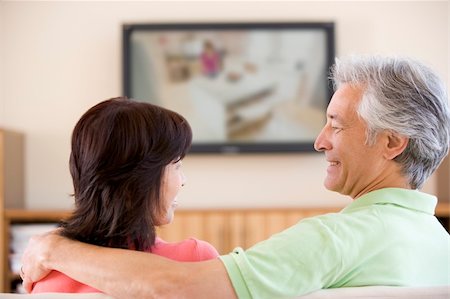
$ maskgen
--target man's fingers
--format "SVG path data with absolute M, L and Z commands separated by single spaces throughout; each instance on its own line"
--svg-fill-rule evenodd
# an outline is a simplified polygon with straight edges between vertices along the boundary
M 31 237 L 25 250 L 22 256 L 22 266 L 20 270 L 20 275 L 23 281 L 23 286 L 27 292 L 31 292 L 32 289 L 35 282 L 43 278 L 52 271 L 43 266 L 43 260 L 46 255 L 51 249 L 53 245 L 50 238 L 57 236 L 58 230 L 51 231 L 53 232 L 40 235 L 36 235 Z

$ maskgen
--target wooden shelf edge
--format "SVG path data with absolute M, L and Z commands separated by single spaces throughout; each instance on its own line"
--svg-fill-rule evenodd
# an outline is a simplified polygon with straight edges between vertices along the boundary
M 291 207 L 287 208 L 279 207 L 274 207 L 272 208 L 248 208 L 216 209 L 209 208 L 201 209 L 178 209 L 177 212 L 184 213 L 198 212 L 202 213 L 207 212 L 253 212 L 276 211 L 281 212 L 292 211 L 315 212 L 327 213 L 334 212 L 338 212 L 345 207 Z M 67 210 L 40 210 L 18 209 L 4 209 L 4 215 L 5 219 L 20 220 L 58 220 L 70 216 L 71 211 Z M 446 217 L 450 216 L 450 202 L 438 202 L 435 212 L 436 216 L 441 216 Z
M 54 221 L 58 221 L 71 215 L 71 211 L 65 210 L 39 210 L 17 209 L 5 209 L 4 216 L 6 220 L 23 221 L 45 221 L 49 220 Z

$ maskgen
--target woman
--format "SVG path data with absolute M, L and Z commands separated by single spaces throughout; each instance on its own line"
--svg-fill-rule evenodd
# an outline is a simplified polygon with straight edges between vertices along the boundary
M 98 104 L 88 110 L 80 119 L 74 129 L 72 137 L 72 149 L 70 159 L 70 169 L 74 187 L 75 209 L 71 217 L 62 223 L 60 234 L 67 237 L 84 242 L 102 246 L 131 249 L 150 252 L 180 261 L 199 261 L 215 258 L 219 255 L 214 247 L 207 242 L 194 239 L 188 239 L 178 243 L 167 243 L 156 236 L 156 226 L 165 225 L 172 221 L 177 203 L 177 194 L 186 181 L 181 168 L 182 160 L 190 147 L 192 139 L 191 128 L 185 119 L 175 112 L 147 103 L 138 102 L 124 98 L 114 98 Z M 34 285 L 32 292 L 98 292 L 98 290 L 73 280 L 59 272 L 53 271 L 45 278 Z

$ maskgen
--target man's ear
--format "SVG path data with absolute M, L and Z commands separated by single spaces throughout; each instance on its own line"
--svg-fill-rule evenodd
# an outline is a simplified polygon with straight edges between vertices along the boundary
M 385 149 L 384 157 L 387 159 L 392 160 L 401 154 L 405 149 L 408 144 L 409 140 L 409 138 L 405 136 L 403 136 L 393 132 L 386 132 L 387 134 L 387 141 Z

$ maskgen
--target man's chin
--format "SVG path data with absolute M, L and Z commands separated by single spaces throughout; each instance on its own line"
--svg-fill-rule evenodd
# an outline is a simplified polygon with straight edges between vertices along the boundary
M 324 182 L 324 186 L 327 190 L 340 193 L 342 194 L 341 191 L 342 191 L 334 181 L 328 180 L 326 179 Z

